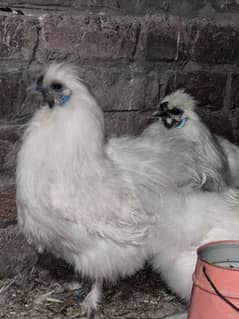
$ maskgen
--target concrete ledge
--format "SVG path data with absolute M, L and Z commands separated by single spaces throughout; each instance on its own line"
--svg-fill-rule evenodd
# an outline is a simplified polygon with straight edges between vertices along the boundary
M 44 0 L 3 0 L 0 6 L 8 6 L 18 8 L 29 8 L 51 10 L 57 11 L 62 10 L 75 10 L 77 11 L 92 10 L 100 12 L 108 12 L 119 13 L 121 12 L 131 14 L 142 14 L 159 12 L 162 13 L 169 13 L 177 15 L 189 16 L 202 15 L 213 15 L 217 12 L 228 12 L 233 13 L 239 11 L 239 5 L 237 0 L 209 0 L 205 1 L 201 0 L 183 0 L 179 2 L 178 0 L 167 0 L 163 1 L 145 0 L 138 1 L 118 0 L 52 0 L 54 1 Z
M 182 18 L 161 14 L 141 17 L 101 15 L 93 14 L 82 14 L 75 16 L 60 14 L 51 15 L 47 14 L 26 16 L 20 16 L 13 14 L 6 15 L 0 15 L 0 58 L 9 61 L 19 61 L 31 63 L 35 60 L 44 62 L 55 59 L 67 59 L 87 63 L 113 63 L 118 62 L 127 64 L 131 62 L 141 63 L 168 62 L 184 62 L 192 61 L 203 64 L 217 65 L 224 64 L 237 64 L 239 60 L 239 21 L 237 16 L 222 16 L 211 18 Z

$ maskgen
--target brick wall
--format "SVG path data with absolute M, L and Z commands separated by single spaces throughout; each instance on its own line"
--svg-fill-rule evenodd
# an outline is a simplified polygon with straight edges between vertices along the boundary
M 44 63 L 56 59 L 76 62 L 80 66 L 81 76 L 91 87 L 105 112 L 106 128 L 107 134 L 138 133 L 162 96 L 177 88 L 185 87 L 200 101 L 198 110 L 213 131 L 223 135 L 235 142 L 239 142 L 239 95 L 238 91 L 239 81 L 239 0 L 168 0 L 164 1 L 144 0 L 131 1 L 127 0 L 37 0 L 22 1 L 6 0 L 0 3 L 0 174 L 1 198 L 3 203 L 14 202 L 14 182 L 15 156 L 24 124 L 38 104 L 37 100 L 26 94 L 27 82 L 25 71 L 36 62 Z M 0 211 L 0 219 L 7 220 L 5 205 Z M 15 212 L 11 208 L 11 221 Z
M 0 19 L 0 91 L 1 95 L 0 112 L 2 125 L 0 127 L 0 175 L 13 176 L 15 143 L 19 137 L 24 120 L 38 105 L 37 101 L 25 94 L 27 86 L 25 72 L 31 64 L 37 62 L 44 63 L 51 60 L 69 60 L 79 64 L 82 78 L 88 82 L 105 112 L 107 133 L 120 134 L 125 133 L 137 133 L 143 125 L 153 109 L 163 95 L 179 87 L 185 87 L 200 100 L 199 111 L 210 126 L 212 130 L 239 143 L 239 123 L 237 119 L 239 94 L 237 93 L 239 53 L 239 24 L 238 19 L 239 1 L 189 1 L 185 0 L 179 4 L 177 0 L 161 1 L 116 1 L 112 0 L 84 1 L 53 1 L 41 0 L 17 1 L 10 0 L 1 2 Z M 17 9 L 20 14 L 16 14 L 10 9 Z

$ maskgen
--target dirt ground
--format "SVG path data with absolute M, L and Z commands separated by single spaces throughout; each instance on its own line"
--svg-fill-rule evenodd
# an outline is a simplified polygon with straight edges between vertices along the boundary
M 2 279 L 0 282 L 0 306 L 1 308 L 0 319 L 21 319 L 25 318 L 34 319 L 46 319 L 50 318 L 59 319 L 66 318 L 73 319 L 85 317 L 81 305 L 81 300 L 77 295 L 77 289 L 79 286 L 80 280 L 68 266 L 62 261 L 56 260 L 50 256 L 43 255 L 29 273 L 23 273 L 11 279 Z M 96 318 L 104 318 L 111 319 L 122 318 L 133 319 L 140 318 L 149 319 L 163 318 L 167 315 L 183 311 L 185 307 L 178 299 L 167 290 L 160 279 L 159 275 L 155 274 L 146 266 L 144 270 L 138 273 L 133 277 L 122 280 L 113 285 L 106 285 L 104 289 L 104 297 L 97 314 Z M 86 287 L 90 284 L 85 283 Z

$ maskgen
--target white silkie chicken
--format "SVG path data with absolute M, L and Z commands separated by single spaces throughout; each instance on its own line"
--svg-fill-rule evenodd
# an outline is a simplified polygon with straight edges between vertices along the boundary
M 52 64 L 37 80 L 36 89 L 43 94 L 44 106 L 34 114 L 23 136 L 23 142 L 17 158 L 17 205 L 19 225 L 30 241 L 34 242 L 39 250 L 46 249 L 63 258 L 74 266 L 77 271 L 95 281 L 92 291 L 88 297 L 89 308 L 94 308 L 100 298 L 101 285 L 104 279 L 113 280 L 118 277 L 132 274 L 143 265 L 147 254 L 145 247 L 150 226 L 153 222 L 154 215 L 158 210 L 163 192 L 174 188 L 174 180 L 183 185 L 185 179 L 200 184 L 200 178 L 189 169 L 194 165 L 189 154 L 191 145 L 167 141 L 167 148 L 164 139 L 150 139 L 150 144 L 146 139 L 132 138 L 122 152 L 123 139 L 119 139 L 119 145 L 114 138 L 111 145 L 105 145 L 103 113 L 94 98 L 79 78 L 76 70 L 73 66 L 65 64 Z
M 187 195 L 178 193 L 178 185 L 186 180 L 196 181 L 201 178 L 190 167 L 195 165 L 190 155 L 190 143 L 166 138 L 131 138 L 114 139 L 105 145 L 103 114 L 96 101 L 79 78 L 75 68 L 66 64 L 51 64 L 37 81 L 37 89 L 42 93 L 45 104 L 31 119 L 23 137 L 23 142 L 17 158 L 17 205 L 19 226 L 29 240 L 39 248 L 44 248 L 65 259 L 83 276 L 91 278 L 93 282 L 92 289 L 85 300 L 89 316 L 100 300 L 103 281 L 130 275 L 143 266 L 146 259 L 151 257 L 156 270 L 160 271 L 170 287 L 182 297 L 188 298 L 191 286 L 191 274 L 195 261 L 195 247 L 206 240 L 236 238 L 239 225 L 239 219 L 231 206 L 231 202 L 238 202 L 234 197 L 230 199 L 228 194 L 224 198 L 212 193 L 193 194 Z M 180 262 L 184 255 L 187 257 L 186 262 Z
M 220 145 L 194 111 L 195 102 L 192 97 L 180 90 L 170 95 L 165 97 L 160 105 L 160 110 L 154 113 L 154 117 L 160 117 L 160 120 L 148 126 L 144 131 L 139 138 L 125 137 L 110 139 L 108 145 L 108 152 L 112 158 L 127 170 L 133 170 L 134 179 L 141 168 L 137 166 L 137 157 L 142 156 L 138 153 L 143 149 L 145 144 L 155 147 L 158 139 L 161 155 L 165 160 L 170 159 L 169 168 L 167 172 L 172 180 L 182 192 L 190 192 L 194 190 L 220 191 L 227 185 L 228 174 L 228 163 L 225 155 Z M 185 151 L 183 162 L 179 160 L 178 156 L 182 156 L 183 151 Z M 173 164 L 172 160 L 173 152 L 176 156 Z M 173 150 L 173 145 L 177 148 Z
M 192 96 L 188 94 L 183 90 L 178 90 L 163 98 L 159 107 L 159 110 L 154 113 L 154 116 L 159 118 L 159 120 L 148 126 L 145 130 L 142 135 L 147 137 L 151 136 L 153 137 L 158 136 L 159 138 L 166 135 L 170 138 L 175 138 L 175 140 L 184 138 L 184 139 L 194 143 L 192 151 L 198 159 L 196 163 L 197 168 L 194 168 L 204 174 L 204 190 L 217 191 L 223 190 L 226 185 L 236 186 L 234 179 L 239 178 L 239 164 L 236 164 L 239 159 L 239 149 L 229 142 L 219 137 L 214 136 L 200 118 L 195 111 L 196 102 Z

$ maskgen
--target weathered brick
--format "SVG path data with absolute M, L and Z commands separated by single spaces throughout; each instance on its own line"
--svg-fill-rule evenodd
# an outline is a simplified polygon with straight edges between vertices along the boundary
M 236 108 L 232 110 L 231 111 L 231 118 L 232 128 L 234 139 L 237 144 L 239 144 L 239 107 Z
M 141 30 L 136 57 L 139 59 L 144 59 L 148 61 L 165 61 L 169 62 L 176 61 L 192 61 L 211 64 L 233 64 L 239 62 L 238 47 L 239 49 L 239 24 L 237 19 L 227 16 L 224 18 L 183 18 L 173 16 L 155 15 L 153 16 L 146 16 L 141 19 Z
M 42 61 L 54 59 L 60 59 L 68 57 L 72 60 L 92 60 L 96 61 L 115 60 L 133 60 L 139 29 L 139 23 L 132 17 L 89 16 L 73 16 L 55 15 L 53 16 L 46 16 L 41 19 L 41 26 L 42 30 L 39 45 L 39 49 L 37 52 L 37 58 Z
M 214 5 L 217 11 L 228 12 L 226 11 L 234 12 L 238 12 L 239 10 L 239 1 L 237 0 L 211 0 L 211 1 Z
M 225 136 L 223 137 L 227 138 L 233 142 L 236 142 L 237 140 L 233 133 L 233 127 L 232 125 L 230 111 L 222 110 L 211 112 L 213 111 L 204 106 L 202 106 L 197 109 L 198 114 L 201 116 L 204 121 L 208 126 L 212 132 L 218 135 Z
M 232 110 L 231 111 L 231 117 L 232 129 L 235 143 L 239 144 L 239 108 L 237 108 Z
M 0 127 L 0 175 L 3 176 L 8 177 L 12 177 L 15 175 L 16 157 L 20 144 L 20 138 L 22 135 L 23 130 L 23 126 L 21 125 L 2 124 Z
M 11 158 L 14 157 L 14 145 L 7 141 L 1 140 L 0 138 L 0 168 L 1 166 L 0 172 L 6 170 L 8 170 L 13 164 Z
M 109 9 L 119 9 L 120 5 L 120 1 L 118 0 L 96 0 L 98 1 L 92 0 L 77 0 L 71 1 L 73 0 L 68 0 L 69 3 L 72 8 L 79 9 L 84 8 L 91 9 L 91 8 L 100 10 Z M 61 0 L 58 1 L 61 2 Z M 46 1 L 48 0 L 44 0 Z
M 25 98 L 26 92 L 26 83 L 23 76 L 22 72 L 14 71 L 13 72 L 9 71 L 1 71 L 0 74 L 0 94 L 1 98 L 0 107 L 0 116 L 11 116 L 15 117 L 19 111 L 23 102 Z
M 137 51 L 136 58 L 144 58 L 148 61 L 167 61 L 167 62 L 179 60 L 183 60 L 187 58 L 187 54 L 185 46 L 180 34 L 180 18 L 171 16 L 158 15 L 156 16 L 147 16 L 142 20 L 141 25 L 141 31 Z
M 0 123 L 0 139 L 4 141 L 7 141 L 13 144 L 19 141 L 19 140 L 22 135 L 24 129 L 24 125 L 22 124 L 11 121 L 5 121 Z
M 0 15 L 0 59 L 13 59 L 18 63 L 21 61 L 29 61 L 32 59 L 34 48 L 37 42 L 38 37 L 37 32 L 36 22 L 35 18 L 25 17 L 13 15 L 5 16 Z
M 54 10 L 52 9 L 58 10 L 62 10 L 66 8 L 83 9 L 107 9 L 111 8 L 114 9 L 118 9 L 119 7 L 119 1 L 115 0 L 96 0 L 98 1 L 92 0 L 50 0 L 52 1 L 46 0 L 17 0 L 19 1 L 13 0 L 5 0 L 1 1 L 1 7 L 7 6 L 29 8 L 36 8 L 41 9 L 39 8 Z
M 71 7 L 72 3 L 71 5 L 72 1 L 74 3 L 77 1 L 67 0 L 50 0 L 52 1 L 46 0 L 16 0 L 4 0 L 2 1 L 1 2 L 2 6 L 14 6 L 12 7 L 19 6 L 23 6 L 23 7 L 27 6 L 42 7 L 47 6 L 51 7 L 52 6 L 56 6 Z M 81 0 L 78 2 L 91 2 L 89 1 L 81 1 Z
M 203 63 L 216 64 L 231 64 L 239 62 L 239 56 L 238 52 L 239 46 L 239 24 L 237 23 L 232 24 L 229 18 L 221 24 L 221 20 L 217 19 L 213 21 L 211 21 L 204 19 L 196 19 L 194 24 L 191 27 L 191 45 L 190 43 L 191 59 L 194 61 Z
M 138 110 L 149 109 L 153 107 L 158 103 L 159 97 L 159 75 L 157 71 L 148 71 L 140 68 L 126 67 L 114 67 L 110 68 L 102 67 L 86 67 L 80 66 L 80 76 L 86 82 L 104 110 L 112 111 L 114 110 L 118 111 L 125 110 Z
M 178 0 L 166 0 L 162 1 L 148 0 L 133 1 L 123 0 L 51 0 L 53 1 L 45 0 L 5 0 L 1 1 L 1 7 L 8 6 L 18 7 L 41 8 L 55 10 L 63 10 L 67 8 L 74 8 L 80 10 L 80 11 L 89 9 L 94 10 L 105 11 L 110 9 L 116 11 L 125 12 L 133 14 L 142 14 L 160 12 L 168 12 L 176 15 L 195 16 L 203 10 L 203 12 L 212 12 L 212 10 L 220 12 L 238 12 L 239 10 L 238 0 L 183 0 L 179 2 Z
M 232 107 L 235 108 L 239 108 L 239 74 L 234 74 L 232 75 L 231 86 L 231 91 Z
M 223 73 L 217 73 L 202 71 L 198 71 L 196 72 L 172 72 L 167 84 L 166 93 L 169 93 L 175 90 L 180 88 L 184 88 L 195 97 L 198 101 L 200 105 L 207 105 L 211 109 L 215 110 L 223 107 L 224 94 L 226 85 L 227 75 Z
M 234 74 L 232 75 L 231 88 L 231 107 L 232 105 L 231 116 L 232 126 L 233 132 L 235 139 L 236 142 L 239 143 L 239 74 Z
M 166 0 L 162 1 L 148 0 L 141 0 L 139 5 L 138 10 L 141 14 L 150 13 L 163 12 L 175 15 L 182 16 L 196 16 L 205 5 L 206 4 L 204 0 L 181 0 L 180 2 L 177 0 Z M 210 2 L 209 0 L 206 3 Z

